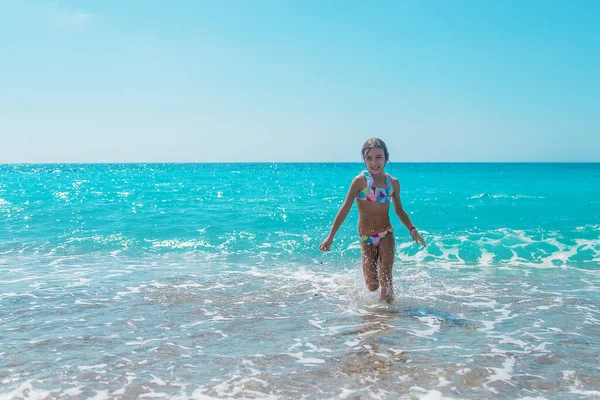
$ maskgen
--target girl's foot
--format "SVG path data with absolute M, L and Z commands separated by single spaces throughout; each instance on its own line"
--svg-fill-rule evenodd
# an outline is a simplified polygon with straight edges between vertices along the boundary
M 393 293 L 388 294 L 386 293 L 382 290 L 381 296 L 381 300 L 384 301 L 385 301 L 389 304 L 393 304 L 394 300 L 394 298 Z

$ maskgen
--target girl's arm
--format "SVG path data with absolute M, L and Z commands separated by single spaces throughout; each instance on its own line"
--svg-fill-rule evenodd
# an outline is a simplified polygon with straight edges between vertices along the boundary
M 394 191 L 392 195 L 394 205 L 394 209 L 396 214 L 402 223 L 410 230 L 410 234 L 412 239 L 416 243 L 421 243 L 426 246 L 424 239 L 420 235 L 417 230 L 414 226 L 405 210 L 403 209 L 400 198 L 400 186 L 399 182 L 396 178 L 392 178 L 392 183 Z
M 328 251 L 333 241 L 335 235 L 347 216 L 353 204 L 354 200 L 361 188 L 361 179 L 365 179 L 358 175 L 352 182 L 344 202 L 341 207 L 336 216 L 332 225 L 331 230 L 327 238 L 323 241 L 319 247 L 323 251 Z

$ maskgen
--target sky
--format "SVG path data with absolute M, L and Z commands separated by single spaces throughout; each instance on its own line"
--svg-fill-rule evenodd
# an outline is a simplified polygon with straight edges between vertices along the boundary
M 0 0 L 0 163 L 165 162 L 360 162 L 360 149 L 367 138 L 378 137 L 386 141 L 392 162 L 600 162 L 600 0 L 407 1 L 297 0 L 142 1 L 90 0 L 55 1 Z

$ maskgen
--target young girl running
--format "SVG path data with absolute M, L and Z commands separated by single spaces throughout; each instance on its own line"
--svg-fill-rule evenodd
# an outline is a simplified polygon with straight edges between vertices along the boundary
M 362 157 L 367 169 L 354 178 L 344 202 L 336 216 L 329 234 L 319 247 L 321 251 L 329 251 L 336 233 L 348 214 L 356 197 L 359 216 L 358 229 L 362 250 L 362 264 L 365 281 L 369 290 L 374 291 L 381 287 L 381 298 L 389 303 L 393 301 L 392 269 L 394 260 L 394 231 L 390 222 L 389 213 L 390 203 L 393 202 L 395 211 L 400 220 L 409 230 L 412 240 L 416 243 L 426 245 L 424 240 L 413 225 L 407 213 L 402 207 L 400 199 L 400 186 L 399 181 L 384 172 L 384 168 L 389 159 L 387 147 L 381 139 L 373 138 L 366 141 L 362 149 Z

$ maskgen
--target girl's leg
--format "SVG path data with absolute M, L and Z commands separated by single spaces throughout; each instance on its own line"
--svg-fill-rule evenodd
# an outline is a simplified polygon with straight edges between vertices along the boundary
M 393 290 L 392 271 L 394 260 L 394 250 L 395 246 L 394 235 L 390 232 L 380 240 L 379 247 L 379 259 L 380 263 L 379 274 L 379 281 L 381 285 L 381 299 L 385 300 L 389 303 L 393 303 Z
M 377 246 L 363 242 L 362 245 L 362 261 L 363 271 L 365 282 L 367 286 L 370 291 L 374 291 L 379 288 L 377 268 L 377 264 L 378 260 L 379 250 L 378 246 Z

